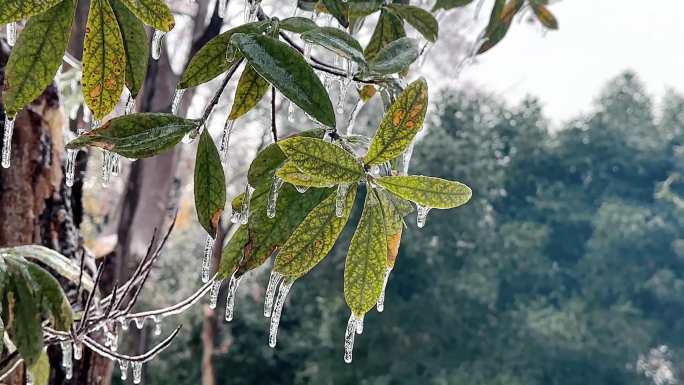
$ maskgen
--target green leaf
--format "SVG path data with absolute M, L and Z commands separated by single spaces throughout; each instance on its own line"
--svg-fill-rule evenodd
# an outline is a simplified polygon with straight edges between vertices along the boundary
M 132 159 L 145 158 L 160 154 L 169 150 L 179 143 L 186 133 L 194 129 L 197 125 L 197 121 L 181 118 L 170 114 L 154 113 L 140 113 L 117 117 L 107 122 L 100 127 L 83 134 L 67 144 L 66 149 L 76 149 L 87 145 L 102 148 Z
M 289 161 L 293 163 L 298 169 L 320 180 L 328 181 L 332 184 L 345 183 L 354 183 L 360 180 L 365 174 L 363 167 L 355 158 L 354 156 L 343 149 L 339 146 L 326 142 L 320 139 L 301 137 L 294 137 L 278 142 L 281 149 L 287 156 Z
M 512 22 L 513 17 L 525 2 L 521 0 L 512 0 L 508 3 L 503 0 L 496 0 L 496 1 L 491 14 L 489 23 L 486 28 L 484 38 L 486 39 L 477 52 L 478 55 L 488 51 L 500 42 L 506 35 Z
M 383 211 L 378 198 L 373 190 L 368 189 L 362 214 L 355 232 L 352 238 L 345 264 L 344 277 L 344 295 L 346 302 L 356 317 L 360 317 L 372 308 L 376 303 L 381 293 L 385 274 L 387 257 L 387 241 L 384 224 Z
M 449 10 L 454 8 L 461 7 L 465 6 L 473 2 L 475 0 L 437 0 L 431 11 L 435 11 L 440 9 Z
M 40 95 L 51 84 L 62 61 L 68 42 L 74 15 L 74 0 L 65 0 L 42 14 L 31 18 L 18 38 L 16 47 L 12 50 L 5 69 L 5 79 L 3 100 L 7 115 L 13 116 Z
M 367 60 L 372 60 L 379 51 L 393 41 L 406 36 L 406 33 L 403 25 L 403 21 L 396 15 L 388 11 L 383 9 L 376 25 L 372 36 L 364 52 L 364 54 Z
M 26 363 L 31 366 L 37 362 L 42 351 L 43 345 L 43 335 L 41 325 L 41 317 L 40 304 L 34 297 L 33 279 L 23 264 L 9 258 L 6 258 L 11 277 L 9 292 L 5 294 L 10 307 L 7 311 L 14 316 L 10 323 L 6 325 L 9 336 L 16 346 L 19 353 Z
M 301 35 L 302 39 L 308 42 L 319 45 L 339 55 L 365 65 L 365 60 L 362 47 L 356 39 L 346 32 L 340 29 L 331 27 L 321 27 L 307 31 Z
M 225 208 L 226 196 L 225 177 L 219 153 L 211 137 L 206 129 L 200 135 L 199 143 L 197 149 L 194 174 L 194 188 L 195 204 L 198 217 L 200 223 L 207 232 L 213 237 L 215 237 L 221 217 Z
M 275 175 L 286 182 L 296 186 L 317 187 L 330 187 L 333 185 L 327 178 L 321 178 L 307 174 L 298 169 L 293 162 L 286 162 L 277 170 Z
M 38 287 L 38 291 L 34 293 L 34 299 L 41 307 L 42 312 L 51 320 L 53 328 L 62 331 L 68 331 L 72 324 L 73 320 L 73 313 L 70 304 L 59 283 L 53 276 L 41 267 L 31 262 L 26 261 L 26 266 L 32 277 L 33 281 Z
M 433 177 L 421 176 L 388 176 L 375 179 L 378 184 L 400 197 L 411 201 L 425 207 L 443 209 L 447 209 L 460 206 L 468 202 L 472 195 L 471 189 L 467 186 L 461 183 Z
M 558 22 L 556 18 L 550 11 L 547 7 L 541 4 L 535 4 L 532 8 L 538 20 L 546 27 L 550 29 L 557 30 L 559 27 Z
M 31 366 L 30 371 L 32 375 L 34 385 L 48 385 L 49 381 L 50 371 L 50 366 L 49 359 L 47 353 L 43 351 L 40 355 L 37 361 Z
M 238 82 L 231 111 L 229 115 L 229 119 L 237 119 L 248 112 L 257 105 L 269 88 L 269 83 L 261 76 L 256 72 L 252 66 L 247 65 L 244 70 Z
M 193 56 L 182 75 L 178 87 L 182 89 L 196 86 L 213 79 L 230 68 L 241 56 L 237 53 L 228 50 L 233 50 L 230 44 L 231 37 L 236 33 L 259 33 L 265 31 L 269 25 L 269 21 L 259 21 L 242 25 L 218 35 L 210 40 Z
M 137 96 L 143 84 L 147 71 L 149 52 L 148 38 L 143 24 L 131 13 L 129 9 L 122 4 L 120 0 L 110 0 L 111 5 L 117 19 L 122 37 L 126 59 L 125 82 L 126 86 L 134 98 Z
M 400 72 L 408 68 L 420 55 L 420 48 L 418 42 L 414 39 L 406 37 L 395 40 L 382 49 L 374 56 L 373 60 L 369 62 L 369 67 L 371 71 L 381 74 L 391 74 Z
M 222 280 L 229 278 L 236 269 L 239 263 L 243 258 L 243 252 L 245 244 L 248 242 L 248 227 L 243 225 L 238 228 L 229 240 L 222 253 L 221 261 L 218 268 L 217 275 L 217 279 Z
M 346 28 L 349 26 L 348 13 L 349 12 L 347 3 L 340 0 L 321 0 L 326 9 L 342 26 Z
M 427 109 L 428 99 L 427 82 L 422 78 L 410 84 L 389 108 L 372 140 L 368 151 L 364 159 L 365 164 L 380 164 L 393 159 L 400 155 L 409 145 L 422 128 Z
M 101 119 L 115 108 L 120 99 L 125 81 L 126 58 L 121 33 L 113 10 L 107 0 L 91 0 L 83 49 L 83 92 L 86 103 L 96 118 Z
M 61 2 L 61 0 L 3 0 L 0 3 L 0 24 L 5 24 L 22 20 L 42 13 Z
M 356 22 L 363 18 L 372 14 L 378 11 L 382 8 L 383 2 L 381 1 L 356 1 L 354 2 L 348 2 L 347 6 L 349 10 L 348 14 L 350 22 Z
M 431 13 L 419 7 L 410 5 L 400 4 L 391 4 L 387 7 L 407 22 L 419 32 L 429 41 L 434 43 L 438 39 L 439 27 L 438 21 L 436 19 Z
M 290 17 L 280 21 L 279 28 L 281 29 L 296 33 L 303 33 L 313 29 L 318 28 L 317 24 L 309 18 L 301 17 Z
M 330 251 L 349 218 L 356 195 L 356 185 L 352 185 L 347 195 L 342 217 L 336 217 L 336 195 L 332 194 L 315 207 L 295 230 L 282 247 L 275 261 L 274 270 L 286 276 L 297 277 L 304 275 L 324 258 Z
M 170 10 L 164 1 L 165 0 L 122 0 L 132 13 L 140 19 L 144 23 L 151 26 L 160 31 L 167 32 L 174 28 L 175 24 L 175 20 Z
M 319 78 L 299 52 L 293 48 L 269 36 L 237 33 L 232 36 L 231 40 L 259 74 L 265 78 L 290 100 L 320 122 L 329 127 L 336 127 L 335 115 L 331 100 Z
M 382 207 L 383 213 L 385 231 L 387 242 L 387 267 L 393 267 L 397 258 L 404 224 L 403 219 L 404 217 L 414 211 L 414 206 L 409 202 L 383 189 L 377 189 L 376 191 Z

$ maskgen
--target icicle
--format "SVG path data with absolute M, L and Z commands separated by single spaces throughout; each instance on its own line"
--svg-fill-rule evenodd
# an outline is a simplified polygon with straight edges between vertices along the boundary
M 130 115 L 134 110 L 136 101 L 130 92 L 125 106 L 124 114 L 126 115 Z
M 118 176 L 120 172 L 120 163 L 121 163 L 119 155 L 115 153 L 111 153 L 110 157 L 111 157 L 110 161 L 111 175 L 116 176 Z
M 65 370 L 65 375 L 66 379 L 71 379 L 73 374 L 72 348 L 72 345 L 70 341 L 62 341 L 60 342 L 62 353 L 62 365 Z
M 208 282 L 210 277 L 209 278 L 211 267 L 212 257 L 213 253 L 214 239 L 211 235 L 207 235 L 206 242 L 205 240 L 204 256 L 202 261 L 201 270 L 201 278 L 204 283 Z
M 144 318 L 133 318 L 133 320 L 137 328 L 138 329 L 142 329 L 144 325 Z
M 5 117 L 4 130 L 3 142 L 2 151 L 2 159 L 1 164 L 3 168 L 8 168 L 10 167 L 12 147 L 12 139 L 15 121 L 14 118 L 11 118 L 8 116 Z
M 142 377 L 142 362 L 138 361 L 133 361 L 132 363 L 133 379 L 133 383 L 138 385 L 141 381 Z
M 153 35 L 152 42 L 152 46 L 151 53 L 152 57 L 155 61 L 159 59 L 161 55 L 162 45 L 162 40 L 164 37 L 166 33 L 162 31 L 158 30 L 155 30 Z
M 16 23 L 12 22 L 6 25 L 6 36 L 7 42 L 10 47 L 14 46 L 16 42 L 16 27 L 17 27 Z
M 121 359 L 118 360 L 121 374 L 120 373 L 121 377 L 120 377 L 122 381 L 126 381 L 127 379 L 127 372 L 129 364 L 129 361 Z
M 336 199 L 336 208 L 335 212 L 337 217 L 340 218 L 343 216 L 346 203 L 347 194 L 350 186 L 347 184 L 339 184 L 337 188 Z
M 103 187 L 107 187 L 109 185 L 111 178 L 111 173 L 112 169 L 111 165 L 112 161 L 112 153 L 104 149 L 103 154 L 103 159 L 101 171 L 102 185 Z
M 265 295 L 264 306 L 264 316 L 267 318 L 271 316 L 273 305 L 274 299 L 278 285 L 283 277 L 283 275 L 273 270 L 270 275 Z
M 119 320 L 119 324 L 120 322 L 123 331 L 127 331 L 129 327 L 129 321 L 124 317 L 120 317 Z
M 171 114 L 176 115 L 178 112 L 179 107 L 183 96 L 186 90 L 187 89 L 176 89 L 172 103 L 171 112 Z
M 302 194 L 307 192 L 309 188 L 309 186 L 300 186 L 296 185 L 294 186 L 297 191 Z
M 66 186 L 71 187 L 73 186 L 75 173 L 76 158 L 79 150 L 70 149 L 66 149 L 65 172 Z
M 34 377 L 31 371 L 27 370 L 26 373 L 26 385 L 34 385 Z
M 247 8 L 245 14 L 245 23 L 253 22 L 256 18 L 258 9 L 261 2 L 261 0 L 247 0 L 246 6 Z
M 288 110 L 288 120 L 290 123 L 294 123 L 295 119 L 295 107 L 294 103 L 290 101 L 289 103 Z
M 212 285 L 210 293 L 210 297 L 209 306 L 211 309 L 215 309 L 217 305 L 218 297 L 222 281 L 218 280 L 215 280 Z
M 241 213 L 237 211 L 233 211 L 235 212 L 232 212 L 230 220 L 232 224 L 237 224 L 241 222 Z
M 218 16 L 222 19 L 224 18 L 226 14 L 228 0 L 217 0 Z
M 154 325 L 153 335 L 157 336 L 161 335 L 162 331 L 161 324 L 161 320 L 159 316 L 157 315 L 156 315 L 152 317 Z
M 115 352 L 118 348 L 118 334 L 115 332 L 109 332 L 107 335 L 110 345 L 110 349 Z
M 478 20 L 480 14 L 484 4 L 485 0 L 479 0 L 477 4 L 476 5 L 474 13 L 474 19 L 477 20 Z
M 250 214 L 250 205 L 251 197 L 254 191 L 254 188 L 248 184 L 247 185 L 243 202 L 242 210 L 240 216 L 240 224 L 244 225 L 248 223 L 249 218 Z
M 356 334 L 360 335 L 363 333 L 364 323 L 364 315 L 361 316 L 361 317 L 357 319 L 356 328 Z
M 307 62 L 311 60 L 312 52 L 312 43 L 308 42 L 305 42 L 303 50 L 304 52 L 304 56 Z
M 352 312 L 348 321 L 345 333 L 344 350 L 345 348 L 344 355 L 344 362 L 348 364 L 352 362 L 352 355 L 353 351 L 354 339 L 356 333 L 357 327 L 357 320 Z
M 286 298 L 295 280 L 287 277 L 282 280 L 282 282 L 279 289 L 277 298 L 274 305 L 271 317 L 271 320 L 269 332 L 269 345 L 271 348 L 275 348 L 277 341 L 277 335 L 280 319 L 282 313 L 282 309 Z
M 235 120 L 231 119 L 227 119 L 225 123 L 219 151 L 221 156 L 221 160 L 224 165 L 228 163 L 229 155 L 229 148 L 230 138 L 234 128 Z
M 75 360 L 79 360 L 82 358 L 83 346 L 82 342 L 76 340 L 73 345 L 73 357 Z
M 378 298 L 376 306 L 378 312 L 383 312 L 384 308 L 385 294 L 388 281 L 390 274 L 392 270 L 392 267 L 387 267 L 385 274 L 381 293 L 379 297 Z
M 280 177 L 274 176 L 272 184 L 269 193 L 267 205 L 267 218 L 274 218 L 276 214 L 276 208 L 279 192 L 284 182 Z
M 414 148 L 414 142 L 412 141 L 406 149 L 402 155 L 400 159 L 401 160 L 401 164 L 399 168 L 399 175 L 408 175 L 408 171 Z
M 426 207 L 416 204 L 417 210 L 417 224 L 418 228 L 423 228 L 425 224 L 427 216 L 427 215 L 431 209 L 430 207 Z
M 236 278 L 234 272 L 230 279 L 226 301 L 225 320 L 228 322 L 232 321 L 233 317 L 235 300 L 237 290 L 243 276 Z

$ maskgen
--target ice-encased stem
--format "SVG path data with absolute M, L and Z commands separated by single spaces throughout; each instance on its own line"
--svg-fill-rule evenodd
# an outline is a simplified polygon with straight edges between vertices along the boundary
M 345 332 L 344 349 L 344 362 L 348 364 L 352 362 L 352 359 L 354 340 L 357 328 L 357 320 L 352 312 L 349 319 Z
M 273 270 L 270 275 L 265 295 L 264 304 L 264 317 L 270 317 L 272 313 L 273 304 L 276 292 L 278 285 L 283 277 L 283 275 Z
M 15 121 L 13 117 L 5 116 L 4 129 L 2 149 L 2 159 L 1 164 L 3 168 L 9 168 L 11 161 L 12 143 L 12 139 L 14 128 Z
M 155 30 L 153 35 L 152 42 L 151 54 L 153 59 L 157 60 L 160 58 L 161 54 L 162 44 L 162 40 L 167 32 L 164 32 L 159 30 Z
M 209 281 L 211 267 L 212 257 L 213 253 L 214 239 L 211 235 L 207 235 L 206 242 L 205 240 L 204 254 L 201 267 L 201 277 L 203 284 Z
M 182 98 L 186 90 L 187 89 L 176 89 L 172 103 L 171 112 L 175 116 L 178 112 Z
M 75 172 L 76 158 L 79 150 L 71 149 L 66 149 L 65 172 L 65 182 L 67 187 L 72 187 L 74 182 Z
M 73 370 L 72 345 L 70 341 L 62 341 L 60 342 L 62 353 L 62 366 L 65 371 L 65 379 L 71 379 L 73 375 Z
M 210 297 L 209 306 L 211 309 L 215 309 L 217 305 L 218 297 L 220 290 L 220 288 L 222 281 L 218 280 L 215 280 L 212 285 L 210 293 Z
M 416 204 L 417 210 L 417 227 L 419 228 L 423 228 L 426 222 L 426 219 L 428 214 L 431 209 L 431 208 Z
M 219 153 L 220 151 L 221 160 L 224 165 L 228 163 L 229 155 L 229 150 L 230 138 L 234 128 L 235 120 L 228 118 L 225 123 L 222 137 L 221 139 Z
M 338 218 L 340 218 L 344 215 L 344 211 L 346 204 L 346 200 L 348 191 L 350 186 L 347 184 L 339 184 L 337 188 L 336 199 L 336 206 L 335 213 Z
M 267 218 L 274 218 L 276 214 L 276 209 L 279 192 L 284 182 L 280 177 L 274 176 L 272 184 L 269 193 L 267 205 Z
M 15 45 L 16 41 L 17 28 L 17 24 L 15 22 L 11 22 L 6 25 L 6 39 L 9 46 L 12 47 Z
M 385 272 L 383 284 L 380 296 L 379 296 L 377 301 L 376 306 L 378 312 L 383 312 L 384 308 L 385 297 L 386 289 L 388 282 L 389 277 L 392 270 L 392 268 L 388 266 Z
M 139 361 L 134 361 L 132 363 L 133 379 L 133 383 L 138 385 L 141 381 L 142 377 L 142 365 L 143 363 Z
M 242 209 L 240 216 L 240 224 L 244 225 L 248 223 L 249 218 L 250 214 L 250 205 L 251 197 L 254 191 L 254 189 L 251 185 L 247 184 Z
M 288 277 L 285 277 L 282 282 L 279 288 L 278 295 L 276 299 L 271 317 L 269 332 L 269 345 L 271 348 L 275 348 L 277 341 L 277 334 L 280 320 L 284 303 L 289 292 L 295 280 Z
M 124 359 L 119 359 L 118 362 L 119 362 L 120 372 L 120 377 L 122 381 L 126 381 L 127 379 L 127 374 L 129 363 L 129 361 Z
M 234 312 L 235 301 L 236 293 L 243 276 L 242 276 L 236 278 L 234 272 L 230 279 L 228 288 L 228 292 L 226 300 L 225 319 L 228 322 L 232 321 Z

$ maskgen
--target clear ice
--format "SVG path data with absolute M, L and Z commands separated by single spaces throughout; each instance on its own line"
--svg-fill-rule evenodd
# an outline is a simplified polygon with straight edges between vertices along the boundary
M 3 168 L 8 168 L 10 167 L 12 147 L 12 139 L 14 128 L 15 119 L 7 116 L 6 115 L 4 125 L 4 131 L 2 149 L 2 159 L 1 164 Z
M 205 240 L 204 254 L 201 267 L 201 279 L 204 284 L 209 281 L 213 253 L 214 239 L 211 235 L 207 235 L 206 242 Z
M 267 218 L 274 218 L 276 214 L 276 208 L 279 192 L 284 182 L 280 177 L 274 176 L 272 184 L 269 193 L 267 205 Z
M 289 292 L 295 280 L 287 277 L 283 279 L 283 280 L 280 286 L 276 300 L 274 304 L 272 313 L 269 331 L 269 345 L 271 348 L 275 348 L 277 341 L 277 334 L 280 320 L 284 303 Z
M 161 55 L 162 45 L 162 41 L 166 33 L 162 31 L 158 30 L 155 30 L 153 35 L 152 42 L 151 55 L 154 60 L 158 60 L 159 59 Z
M 232 321 L 234 312 L 235 300 L 236 294 L 240 283 L 243 276 L 236 278 L 234 272 L 230 279 L 228 288 L 228 292 L 226 300 L 225 319 L 228 322 Z
M 264 317 L 270 317 L 272 313 L 273 304 L 276 292 L 278 285 L 283 277 L 283 275 L 273 270 L 270 275 L 265 295 L 264 306 Z

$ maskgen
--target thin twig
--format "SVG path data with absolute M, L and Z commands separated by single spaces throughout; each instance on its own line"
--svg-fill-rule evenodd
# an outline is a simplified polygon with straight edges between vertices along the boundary
M 207 120 L 213 109 L 218 103 L 222 94 L 228 83 L 244 59 L 243 57 L 231 66 L 228 72 L 206 108 L 200 121 L 200 126 L 204 124 Z
M 274 143 L 278 141 L 277 129 L 276 122 L 276 89 L 272 85 L 271 90 L 271 129 Z

